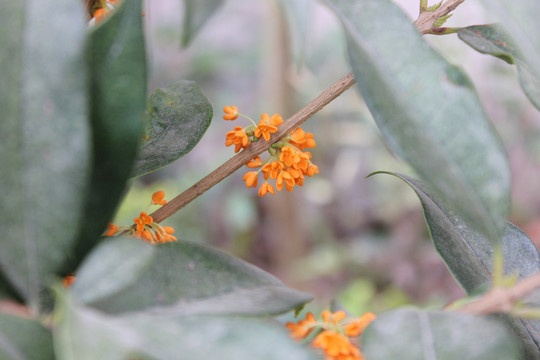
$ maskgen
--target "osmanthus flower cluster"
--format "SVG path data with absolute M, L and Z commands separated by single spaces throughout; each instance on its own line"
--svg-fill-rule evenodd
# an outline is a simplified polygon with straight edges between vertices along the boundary
M 270 155 L 264 162 L 258 155 L 245 165 L 250 168 L 257 169 L 246 173 L 243 178 L 247 187 L 257 187 L 260 172 L 262 172 L 265 181 L 260 187 L 258 192 L 261 197 L 268 193 L 275 194 L 275 189 L 279 191 L 284 187 L 290 192 L 294 186 L 302 186 L 306 176 L 311 177 L 319 172 L 318 167 L 311 162 L 311 154 L 303 149 L 316 147 L 316 143 L 311 133 L 307 133 L 299 127 L 279 141 L 271 145 L 268 151 Z M 278 113 L 271 116 L 265 113 L 261 115 L 261 119 L 257 124 L 249 117 L 239 113 L 236 106 L 225 106 L 223 120 L 234 120 L 241 116 L 249 120 L 252 124 L 245 127 L 237 126 L 231 131 L 226 134 L 226 146 L 235 145 L 235 153 L 245 148 L 250 144 L 262 138 L 269 142 L 271 134 L 275 133 L 284 120 Z M 269 182 L 271 180 L 275 180 L 275 187 Z
M 317 320 L 312 313 L 308 313 L 305 319 L 301 320 L 296 323 L 290 322 L 285 325 L 290 331 L 291 337 L 299 341 L 306 339 L 309 335 L 314 335 L 313 339 L 311 343 L 313 347 L 321 349 L 323 351 L 326 360 L 363 360 L 364 357 L 359 348 L 355 343 L 358 343 L 358 338 L 369 324 L 375 319 L 374 313 L 367 313 L 357 318 L 347 318 L 344 311 L 331 312 L 326 310 L 321 313 L 322 320 Z
M 113 236 L 121 234 L 126 236 L 130 236 L 141 239 L 151 244 L 157 244 L 177 241 L 176 237 L 171 234 L 174 234 L 174 229 L 169 226 L 163 226 L 153 220 L 154 219 L 143 210 L 138 217 L 134 219 L 134 225 L 120 227 L 112 223 L 108 223 L 108 229 L 103 236 Z M 165 194 L 163 191 L 153 193 L 150 205 L 164 205 L 168 202 L 164 198 Z

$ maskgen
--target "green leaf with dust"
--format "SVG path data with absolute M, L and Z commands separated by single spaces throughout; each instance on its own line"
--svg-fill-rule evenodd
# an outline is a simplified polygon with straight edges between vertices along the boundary
M 480 25 L 476 26 L 471 26 L 459 29 L 457 33 L 460 39 L 479 52 L 492 55 L 500 58 L 510 64 L 516 64 L 519 76 L 520 83 L 525 93 L 536 108 L 540 109 L 540 69 L 534 69 L 523 55 L 512 39 L 505 31 L 503 27 L 499 25 Z
M 325 0 L 341 20 L 347 37 L 349 57 L 359 89 L 390 148 L 407 161 L 449 204 L 492 240 L 497 240 L 504 228 L 504 222 L 509 210 L 510 176 L 509 165 L 500 140 L 484 112 L 479 99 L 470 80 L 461 69 L 448 63 L 444 58 L 430 47 L 403 12 L 389 0 Z
M 497 16 L 502 26 L 504 26 L 506 33 L 513 39 L 513 43 L 519 50 L 512 54 L 515 58 L 518 68 L 521 85 L 525 93 L 534 106 L 540 110 L 540 36 L 540 23 L 538 20 L 538 14 L 540 14 L 540 2 L 536 0 L 484 0 L 485 5 L 489 11 Z
M 185 47 L 189 45 L 195 36 L 201 29 L 209 18 L 224 4 L 224 0 L 184 0 L 183 28 L 182 35 L 182 47 Z
M 133 238 L 109 240 L 93 252 L 76 273 L 77 281 L 72 288 L 74 294 L 79 301 L 106 312 L 119 313 L 130 311 L 152 310 L 153 313 L 174 314 L 220 314 L 275 315 L 292 310 L 312 299 L 310 295 L 287 287 L 275 277 L 237 258 L 218 250 L 192 242 L 182 241 L 158 245 L 150 245 Z
M 386 360 L 390 359 L 411 360 L 426 360 L 430 359 L 445 360 L 491 360 L 495 359 L 514 360 L 522 359 L 519 347 L 516 341 L 502 324 L 492 319 L 450 312 L 432 311 L 427 312 L 414 309 L 403 309 L 382 314 L 368 327 L 362 336 L 362 351 L 368 360 Z
M 158 169 L 172 163 L 192 150 L 202 137 L 211 123 L 213 112 L 211 104 L 193 81 L 180 81 L 167 88 L 157 90 L 149 97 L 145 121 L 145 133 L 134 167 L 132 176 L 138 176 Z
M 90 31 L 88 50 L 88 64 L 91 76 L 91 121 L 94 145 L 93 167 L 91 183 L 87 190 L 87 201 L 84 219 L 73 256 L 65 266 L 66 273 L 72 272 L 84 257 L 98 241 L 113 215 L 126 187 L 126 183 L 130 175 L 143 129 L 143 121 L 146 99 L 146 64 L 145 47 L 141 13 L 141 0 L 123 2 L 111 16 Z
M 408 184 L 416 193 L 421 201 L 426 221 L 435 247 L 457 280 L 470 295 L 474 295 L 479 288 L 491 282 L 493 263 L 493 244 L 481 234 L 473 229 L 468 222 L 457 214 L 431 190 L 427 184 L 420 180 L 396 173 L 378 172 L 396 176 Z M 518 275 L 518 279 L 522 279 L 540 271 L 540 255 L 533 242 L 519 229 L 508 222 L 502 238 L 505 269 L 506 276 Z M 540 354 L 538 348 L 540 341 L 540 320 L 534 320 L 516 319 L 505 317 L 505 321 L 509 323 L 523 344 L 529 359 L 536 359 Z M 539 297 L 540 292 L 536 292 L 525 300 L 530 306 L 540 306 L 540 302 L 534 299 Z
M 0 359 L 23 360 L 54 360 L 53 341 L 51 332 L 36 321 L 29 319 L 8 315 L 0 312 Z
M 67 293 L 60 291 L 57 300 L 58 304 L 55 315 L 57 322 L 53 331 L 58 360 L 73 360 L 73 354 L 77 354 L 77 360 L 105 360 L 144 359 L 179 360 L 179 353 L 182 360 L 218 359 L 223 360 L 323 360 L 311 353 L 308 349 L 293 341 L 284 326 L 273 321 L 247 318 L 195 315 L 183 316 L 167 313 L 160 314 L 148 313 L 130 313 L 118 316 L 103 313 L 97 310 L 77 304 Z
M 76 237 L 84 203 L 82 198 L 88 182 L 91 146 L 87 115 L 88 88 L 85 67 L 85 46 L 86 30 L 84 10 L 81 2 L 58 0 L 53 12 L 49 3 L 38 0 L 2 1 L 0 5 L 0 36 L 2 40 L 0 83 L 0 107 L 2 114 L 0 125 L 0 186 L 2 193 L 0 212 L 0 225 L 2 232 L 0 243 L 0 267 L 13 286 L 31 307 L 36 307 L 40 293 L 54 274 L 58 274 Z

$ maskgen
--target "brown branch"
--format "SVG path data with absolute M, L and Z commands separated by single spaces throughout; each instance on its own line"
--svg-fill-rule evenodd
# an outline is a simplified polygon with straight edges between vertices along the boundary
M 437 9 L 433 11 L 428 12 L 426 11 L 421 13 L 418 18 L 414 23 L 420 33 L 427 34 L 431 32 L 434 22 L 439 18 L 447 15 L 466 0 L 448 0 Z
M 479 299 L 459 307 L 456 311 L 476 315 L 482 315 L 496 313 L 510 313 L 513 309 L 517 301 L 522 299 L 540 287 L 540 272 L 524 279 L 509 289 L 497 287 L 493 288 Z
M 283 123 L 273 135 L 268 142 L 261 139 L 253 143 L 188 189 L 151 214 L 154 221 L 159 223 L 170 216 L 241 167 L 253 158 L 267 150 L 271 145 L 279 140 L 312 116 L 352 86 L 355 82 L 353 74 L 350 73 L 325 90 L 307 105 Z

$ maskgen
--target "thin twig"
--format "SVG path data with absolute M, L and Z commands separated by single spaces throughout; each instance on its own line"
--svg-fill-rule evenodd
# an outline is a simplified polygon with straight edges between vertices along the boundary
M 513 309 L 517 301 L 522 299 L 527 296 L 540 287 L 540 271 L 531 276 L 526 278 L 510 288 L 505 288 L 497 287 L 493 288 L 479 299 L 464 305 L 455 310 L 459 312 L 477 315 L 482 315 L 496 313 L 510 313 Z
M 420 33 L 427 34 L 431 32 L 434 22 L 439 18 L 447 15 L 466 0 L 448 0 L 437 9 L 429 12 L 425 11 L 420 14 L 418 18 L 414 23 Z
M 151 214 L 154 221 L 159 223 L 170 216 L 241 167 L 253 158 L 267 150 L 272 145 L 312 116 L 352 86 L 355 82 L 354 75 L 350 73 L 325 90 L 307 105 L 283 123 L 273 135 L 268 142 L 261 139 L 253 143 L 188 189 Z

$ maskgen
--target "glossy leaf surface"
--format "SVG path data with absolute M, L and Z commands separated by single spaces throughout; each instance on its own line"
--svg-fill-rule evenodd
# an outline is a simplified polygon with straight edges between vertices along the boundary
M 360 91 L 389 146 L 409 163 L 418 173 L 427 182 L 459 212 L 492 240 L 496 241 L 504 227 L 504 220 L 508 214 L 510 177 L 507 159 L 497 135 L 486 117 L 470 80 L 461 69 L 450 64 L 429 46 L 400 9 L 388 0 L 326 0 L 342 22 L 348 41 L 349 57 Z
M 421 201 L 430 234 L 437 250 L 450 270 L 458 281 L 469 294 L 474 294 L 478 288 L 490 282 L 492 278 L 493 258 L 493 244 L 478 232 L 473 229 L 466 221 L 448 207 L 423 181 L 399 174 L 386 173 L 398 177 L 407 183 L 416 193 Z M 506 275 L 518 275 L 519 280 L 540 271 L 540 255 L 533 242 L 519 229 L 508 222 L 502 240 Z M 514 319 L 506 318 L 524 345 L 529 358 L 533 359 L 539 356 L 538 347 L 540 340 L 540 321 L 536 320 Z M 537 297 L 540 293 L 536 292 L 530 298 Z M 536 306 L 540 305 L 537 301 L 530 304 Z
M 490 12 L 498 16 L 500 21 L 509 35 L 513 39 L 513 43 L 518 50 L 519 56 L 517 56 L 521 84 L 526 94 L 536 108 L 540 109 L 540 38 L 538 35 L 540 32 L 540 24 L 538 20 L 538 15 L 540 12 L 540 2 L 533 0 L 484 0 L 485 5 Z
M 123 360 L 129 358 L 171 360 L 181 359 L 186 360 L 216 359 L 227 360 L 297 360 L 320 359 L 292 340 L 283 326 L 270 321 L 230 317 L 202 316 L 175 316 L 171 314 L 161 315 L 142 313 L 132 313 L 121 316 L 108 315 L 87 307 L 78 305 L 63 294 L 61 304 L 57 311 L 58 324 L 54 330 L 55 346 L 59 360 L 75 359 L 82 360 Z
M 37 322 L 32 320 L 4 314 L 0 312 L 0 359 L 21 360 L 51 360 L 55 359 L 53 348 L 53 341 L 51 332 Z
M 83 193 L 88 182 L 90 149 L 90 133 L 87 122 L 87 103 L 88 91 L 84 60 L 86 29 L 82 3 L 68 0 L 61 0 L 55 3 L 55 11 L 51 12 L 50 4 L 39 0 L 3 1 L 0 5 L 0 36 L 3 40 L 0 55 L 0 107 L 2 114 L 0 125 L 0 185 L 2 192 L 0 223 L 2 234 L 0 241 L 0 264 L 7 278 L 32 307 L 37 307 L 39 294 L 53 274 L 57 274 L 76 238 L 83 205 Z
M 74 295 L 81 301 L 103 311 L 113 313 L 150 309 L 155 313 L 178 314 L 227 314 L 274 315 L 291 310 L 311 300 L 310 295 L 288 288 L 277 278 L 243 261 L 221 251 L 191 242 L 183 241 L 159 245 L 149 245 L 133 238 L 111 240 L 96 249 L 77 273 L 77 281 L 73 287 Z
M 97 242 L 111 219 L 120 200 L 131 172 L 143 129 L 143 121 L 146 99 L 146 62 L 140 0 L 124 1 L 110 17 L 91 30 L 88 51 L 88 62 L 91 75 L 91 121 L 94 145 L 93 168 L 91 185 L 87 191 L 87 201 L 83 224 L 73 258 L 65 267 L 66 274 L 73 271 L 83 258 Z
M 516 64 L 521 85 L 525 93 L 536 108 L 540 109 L 540 69 L 535 70 L 528 62 L 519 49 L 500 25 L 480 25 L 478 26 L 471 26 L 459 29 L 458 34 L 459 38 L 476 50 L 482 53 L 489 54 L 498 57 L 511 64 Z
M 161 168 L 175 161 L 192 150 L 202 137 L 211 123 L 213 112 L 212 106 L 194 82 L 188 81 L 180 81 L 167 88 L 156 90 L 148 100 L 147 110 L 145 118 L 145 135 L 136 160 L 132 176 L 138 176 Z
M 432 311 L 428 312 L 412 309 L 403 309 L 379 315 L 375 321 L 368 327 L 362 337 L 362 351 L 367 359 L 374 360 L 386 360 L 390 359 L 411 360 L 491 360 L 495 359 L 516 360 L 522 359 L 519 348 L 511 335 L 502 324 L 490 319 L 448 312 L 440 312 Z

